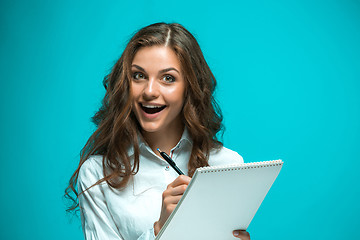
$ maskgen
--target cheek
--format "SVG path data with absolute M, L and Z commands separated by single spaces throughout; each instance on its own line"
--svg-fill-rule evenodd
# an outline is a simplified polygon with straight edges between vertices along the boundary
M 139 107 L 137 103 L 136 102 L 139 98 L 139 87 L 135 85 L 137 84 L 133 84 L 131 85 L 130 94 L 131 104 L 132 106 L 132 110 L 135 114 L 137 117 L 137 112 L 139 111 L 138 107 Z
M 141 90 L 140 92 L 140 87 L 136 84 L 131 84 L 131 88 L 130 93 L 133 99 L 137 98 L 140 94 Z
M 177 105 L 182 105 L 182 104 L 184 101 L 185 91 L 184 87 L 177 87 L 175 88 L 167 89 L 166 91 L 167 101 L 173 103 Z

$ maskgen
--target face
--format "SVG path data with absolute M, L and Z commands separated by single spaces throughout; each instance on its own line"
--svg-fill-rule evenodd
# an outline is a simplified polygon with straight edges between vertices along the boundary
M 132 71 L 131 92 L 133 99 L 134 112 L 143 130 L 148 133 L 160 133 L 171 134 L 172 130 L 182 128 L 181 114 L 184 101 L 185 83 L 182 73 L 181 65 L 176 55 L 172 49 L 162 46 L 153 46 L 151 47 L 144 47 L 138 50 L 133 60 L 131 69 Z

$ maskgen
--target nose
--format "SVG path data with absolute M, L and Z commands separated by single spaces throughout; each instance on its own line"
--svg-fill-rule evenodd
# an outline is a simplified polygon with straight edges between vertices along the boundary
M 154 78 L 150 78 L 147 83 L 144 89 L 143 93 L 144 99 L 149 100 L 156 98 L 159 96 L 159 83 Z

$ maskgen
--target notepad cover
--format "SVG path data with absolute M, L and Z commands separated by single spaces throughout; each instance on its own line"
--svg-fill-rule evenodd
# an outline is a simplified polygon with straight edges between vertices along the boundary
M 266 195 L 279 173 L 283 164 L 281 160 L 270 161 L 214 167 L 205 167 L 197 169 L 183 196 L 177 206 L 160 231 L 156 238 L 158 240 L 191 240 L 193 239 L 219 240 L 235 239 L 232 235 L 232 231 L 238 229 L 246 230 Z

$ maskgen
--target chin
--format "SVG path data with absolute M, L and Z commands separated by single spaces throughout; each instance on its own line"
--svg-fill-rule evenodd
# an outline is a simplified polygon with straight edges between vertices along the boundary
M 160 127 L 156 125 L 155 126 L 151 124 L 140 124 L 142 131 L 150 133 L 158 132 L 160 129 Z

